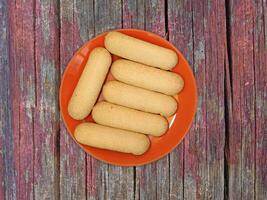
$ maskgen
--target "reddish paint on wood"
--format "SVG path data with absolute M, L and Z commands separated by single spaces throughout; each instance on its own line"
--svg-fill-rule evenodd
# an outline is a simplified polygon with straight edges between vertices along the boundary
M 145 25 L 145 1 L 141 0 L 137 1 L 132 1 L 124 0 L 123 3 L 123 28 L 131 28 L 144 29 Z M 148 177 L 144 171 L 146 170 L 146 166 L 142 167 L 137 167 L 133 169 L 134 171 L 134 175 L 133 179 L 134 183 L 133 187 L 133 198 L 131 199 L 144 199 L 144 195 L 149 195 L 144 192 L 144 191 L 148 191 L 144 188 L 147 186 L 149 187 L 153 183 L 153 178 L 156 178 L 154 177 Z M 145 181 L 150 179 L 152 181 L 148 182 L 147 181 Z M 153 196 L 152 191 L 151 191 L 150 195 Z M 151 165 L 148 166 L 151 167 Z
M 205 54 L 206 76 L 206 120 L 207 134 L 206 138 L 207 168 L 207 174 L 206 176 L 208 183 L 204 183 L 204 189 L 207 193 L 207 198 L 216 199 L 224 199 L 224 163 L 225 131 L 225 116 L 224 109 L 225 105 L 224 98 L 225 94 L 224 93 L 224 68 L 228 62 L 226 59 L 226 28 L 225 5 L 223 1 L 210 1 L 204 3 L 204 16 L 207 21 L 205 26 L 205 21 L 204 19 L 205 35 Z
M 135 189 L 136 195 L 136 199 L 169 199 L 169 157 L 167 156 L 161 160 L 143 167 L 136 167 L 136 184 Z M 126 12 L 125 18 L 129 20 L 129 14 L 132 19 L 138 19 L 136 23 L 133 20 L 129 23 L 124 23 L 139 28 L 144 28 L 139 26 L 144 26 L 145 30 L 151 31 L 164 37 L 166 32 L 165 31 L 165 5 L 164 1 L 144 1 L 144 8 L 140 7 L 138 3 L 135 5 L 128 4 L 124 9 Z M 144 16 L 144 23 L 139 21 L 138 16 Z M 144 11 L 144 14 L 141 12 Z
M 108 171 L 108 165 L 103 163 L 102 162 L 95 159 L 89 155 L 86 155 L 86 191 L 87 199 L 102 199 L 107 198 L 107 190 L 108 176 L 109 178 Z M 80 35 L 82 38 L 86 38 L 86 41 L 89 40 L 99 33 L 100 32 L 96 32 L 95 20 L 96 21 L 100 20 L 96 17 L 96 16 L 95 12 L 89 12 L 87 11 L 94 10 L 99 6 L 96 1 L 94 4 L 93 1 L 91 1 L 86 3 L 89 8 L 87 8 L 84 12 L 88 15 L 86 20 L 82 18 L 87 15 L 81 15 L 82 12 L 77 12 L 76 20 L 80 22 L 80 27 L 84 27 L 89 26 L 88 29 L 88 33 L 86 34 L 85 35 L 83 31 L 80 31 Z M 79 10 L 83 9 L 86 5 L 80 5 L 78 6 Z
M 33 113 L 35 106 L 35 76 L 34 45 L 34 5 L 33 1 L 29 1 L 25 2 L 21 1 L 9 1 L 10 27 L 10 50 L 10 64 L 12 71 L 12 93 L 10 97 L 12 100 L 13 123 L 14 153 L 15 162 L 16 186 L 16 197 L 19 199 L 33 199 L 34 195 L 33 193 L 34 189 L 33 182 L 34 182 L 33 171 L 33 162 L 34 158 L 33 151 L 34 147 L 33 140 L 33 123 L 34 117 Z
M 253 36 L 254 58 L 255 80 L 255 121 L 256 141 L 255 154 L 256 158 L 255 165 L 256 165 L 255 172 L 255 198 L 258 200 L 267 199 L 267 149 L 267 99 L 267 38 L 266 34 L 267 26 L 267 5 L 266 1 L 256 1 L 253 22 L 254 38 Z
M 86 199 L 86 155 L 78 146 L 69 135 L 62 121 L 61 120 L 60 127 L 60 199 L 64 200 L 73 199 Z M 79 8 L 74 1 L 70 0 L 61 0 L 60 3 L 60 44 L 60 65 L 61 75 L 62 75 L 67 64 L 72 56 L 76 50 L 83 42 L 80 35 L 80 26 L 77 19 L 77 13 L 82 11 L 80 6 Z M 86 26 L 85 24 L 82 26 Z
M 99 194 L 97 190 L 98 180 L 97 182 L 99 176 L 97 172 L 99 162 L 87 155 L 75 145 L 69 136 L 65 128 L 64 124 L 61 124 L 61 133 L 62 131 L 61 139 L 63 140 L 61 144 L 61 151 L 64 157 L 61 160 L 62 169 L 61 178 L 61 199 L 67 199 L 76 198 L 83 199 L 87 197 L 89 199 L 97 199 Z M 84 0 L 80 0 L 76 1 L 62 1 L 61 3 L 65 5 L 61 7 L 61 28 L 61 48 L 68 47 L 61 53 L 61 73 L 62 73 L 72 55 L 80 46 L 94 36 L 94 5 L 92 0 L 82 1 Z M 69 147 L 73 151 L 69 152 Z M 74 153 L 75 158 L 72 157 Z
M 37 0 L 35 4 L 35 64 L 36 80 L 35 84 L 36 90 L 36 103 L 34 119 L 34 180 L 34 197 L 42 199 L 59 199 L 59 151 L 58 140 L 59 134 L 59 121 L 58 98 L 59 72 L 59 40 L 58 17 L 59 9 L 58 11 L 57 1 L 41 1 Z
M 232 106 L 232 126 L 229 130 L 229 199 L 253 199 L 255 196 L 254 186 L 255 182 L 255 90 L 254 67 L 255 63 L 254 56 L 254 47 L 253 43 L 254 33 L 253 20 L 255 5 L 253 1 L 245 1 L 241 4 L 231 1 L 230 8 L 231 18 L 231 35 L 232 77 Z
M 96 180 L 98 180 L 99 175 L 96 171 L 99 161 L 98 161 L 90 156 L 88 154 L 87 156 L 87 167 L 86 165 L 87 175 L 86 183 L 87 197 L 88 197 L 92 199 L 96 199 L 97 196 L 98 198 L 98 185 Z
M 144 28 L 145 18 L 145 1 L 143 0 L 131 1 L 133 0 L 124 0 L 123 3 L 123 28 L 133 28 L 142 29 Z
M 76 199 L 220 199 L 224 198 L 235 199 L 267 199 L 267 174 L 267 138 L 266 134 L 267 112 L 266 108 L 267 72 L 267 33 L 266 0 L 247 0 L 241 3 L 234 1 L 201 1 L 191 0 L 175 1 L 153 0 L 148 1 L 140 0 L 107 1 L 75 0 L 47 1 L 33 0 L 31 1 L 10 1 L 8 7 L 9 17 L 7 21 L 7 6 L 4 0 L 0 2 L 1 36 L 0 51 L 0 82 L 2 86 L 0 90 L 0 131 L 0 199 L 46 199 Z M 196 75 L 199 99 L 197 112 L 194 124 L 184 141 L 171 154 L 156 162 L 142 167 L 118 167 L 105 164 L 82 152 L 68 135 L 62 121 L 59 126 L 58 92 L 60 76 L 75 50 L 96 34 L 123 26 L 125 28 L 136 28 L 145 29 L 167 37 L 179 48 L 188 60 Z M 228 38 L 226 42 L 226 31 Z
M 14 167 L 13 144 L 13 135 L 12 120 L 11 122 L 12 117 L 11 108 L 12 104 L 10 96 L 11 90 L 11 76 L 9 56 L 9 30 L 8 9 L 8 5 L 6 1 L 0 1 L 0 49 L 0 85 L 1 83 L 0 92 L 0 200 L 5 198 L 10 199 L 16 199 L 16 184 Z
M 95 173 L 96 179 L 94 184 L 97 189 L 97 197 L 101 199 L 133 199 L 134 195 L 134 184 L 133 167 L 120 167 L 108 165 L 101 162 L 97 162 L 91 159 L 91 167 L 86 169 L 92 170 L 91 174 Z M 97 35 L 104 31 L 120 28 L 122 27 L 122 6 L 120 1 L 104 1 L 95 1 L 94 7 L 95 13 L 95 34 Z M 89 199 L 92 197 L 88 195 Z
M 178 47 L 184 52 L 195 73 L 202 74 L 202 76 L 196 76 L 196 80 L 198 88 L 198 110 L 196 114 L 196 118 L 193 126 L 183 142 L 185 146 L 184 151 L 184 198 L 189 199 L 196 199 L 205 198 L 206 192 L 207 182 L 205 179 L 205 174 L 207 174 L 206 161 L 206 125 L 205 127 L 206 120 L 204 116 L 206 112 L 205 97 L 206 90 L 205 73 L 205 47 L 204 22 L 204 6 L 202 1 L 192 2 L 186 1 L 181 9 L 181 12 L 185 12 L 181 18 L 183 18 L 182 25 L 180 28 L 183 37 L 180 36 L 182 41 L 180 41 L 181 45 L 178 42 Z
M 168 23 L 169 39 L 183 54 L 189 62 L 192 67 L 193 61 L 193 37 L 192 32 L 193 34 L 192 25 L 192 1 L 168 1 Z M 173 200 L 180 199 L 184 199 L 184 190 L 186 186 L 184 182 L 184 170 L 185 172 L 184 165 L 184 141 L 170 154 L 170 199 Z M 190 185 L 190 190 L 192 194 L 194 194 L 192 191 L 194 190 L 195 186 L 191 180 Z M 185 139 L 188 141 L 188 134 Z
M 174 4 L 169 4 L 170 11 L 169 24 L 170 30 L 169 35 L 170 39 L 173 38 L 175 43 L 188 59 L 194 70 L 198 87 L 198 108 L 194 124 L 189 133 L 185 139 L 184 159 L 184 198 L 189 199 L 201 199 L 206 198 L 223 199 L 223 171 L 224 123 L 223 115 L 224 103 L 223 92 L 224 86 L 224 79 L 223 75 L 224 69 L 224 54 L 226 50 L 225 43 L 225 27 L 224 4 L 217 4 L 212 2 L 206 3 L 202 1 L 184 1 Z M 173 158 L 174 162 L 178 163 L 182 166 L 183 162 Z M 183 199 L 182 195 L 173 193 L 178 198 Z M 182 180 L 183 176 L 181 175 L 176 179 Z M 179 188 L 179 186 L 174 185 L 174 188 Z M 214 94 L 217 98 L 211 98 Z M 208 94 L 209 98 L 205 98 Z

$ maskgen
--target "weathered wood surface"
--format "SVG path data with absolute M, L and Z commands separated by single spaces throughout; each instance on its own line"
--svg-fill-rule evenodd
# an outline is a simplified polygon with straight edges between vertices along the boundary
M 267 119 L 266 104 L 267 82 L 267 53 L 266 30 L 267 26 L 266 21 L 266 1 L 245 1 L 241 4 L 230 0 L 228 9 L 229 19 L 228 25 L 230 26 L 229 37 L 229 47 L 230 67 L 229 71 L 231 80 L 229 100 L 229 126 L 228 130 L 229 136 L 229 151 L 228 160 L 229 190 L 228 194 L 230 199 L 267 199 L 267 194 L 266 187 L 267 181 L 266 174 L 267 170 L 266 166 L 267 160 L 266 151 L 267 141 L 266 143 L 267 133 L 266 125 Z
M 10 98 L 12 102 L 12 109 L 10 110 L 12 115 L 13 139 L 13 149 L 8 149 L 5 151 L 13 151 L 14 165 L 14 172 L 16 176 L 16 193 L 12 196 L 16 196 L 17 199 L 34 199 L 34 158 L 35 154 L 34 135 L 34 113 L 36 106 L 36 81 L 35 72 L 36 68 L 35 57 L 35 23 L 34 19 L 35 11 L 34 1 L 22 2 L 24 1 L 9 1 L 9 38 L 10 49 L 9 53 L 11 77 L 11 89 Z
M 227 60 L 225 59 L 226 49 L 225 10 L 225 6 L 223 2 L 209 1 L 211 2 L 191 1 L 184 1 L 180 2 L 172 2 L 169 5 L 169 18 L 168 22 L 169 30 L 169 38 L 186 56 L 194 71 L 198 88 L 199 99 L 198 100 L 198 111 L 193 126 L 184 141 L 184 159 L 177 161 L 177 157 L 173 157 L 174 162 L 181 166 L 182 173 L 178 176 L 178 180 L 183 180 L 183 196 L 178 193 L 171 193 L 174 200 L 177 196 L 180 199 L 217 199 L 223 199 L 224 195 L 224 160 L 224 122 L 224 70 Z M 178 155 L 182 154 L 182 147 Z M 182 8 L 177 11 L 177 7 Z
M 92 16 L 91 12 L 87 12 L 92 10 L 92 3 L 88 2 L 82 5 L 82 1 L 62 0 L 60 2 L 60 71 L 60 75 L 62 76 L 65 68 L 69 60 L 75 51 L 80 46 L 91 37 L 93 36 L 93 32 L 88 32 L 90 26 L 92 27 L 90 23 L 87 19 L 92 19 L 92 17 L 86 17 L 91 15 Z M 84 152 L 80 149 L 68 135 L 67 131 L 61 119 L 60 126 L 60 158 L 59 156 L 60 164 L 60 199 L 64 200 L 73 199 L 86 199 L 86 156 Z M 86 38 L 81 38 L 80 32 L 84 32 L 82 36 Z M 80 16 L 83 15 L 83 18 Z
M 4 1 L 0 1 L 0 85 L 1 83 L 0 92 L 0 199 L 16 199 L 16 182 L 15 167 L 14 163 L 15 159 L 14 154 L 14 140 L 12 122 L 12 102 L 10 97 L 11 93 L 11 80 L 10 59 L 9 55 L 10 45 L 9 40 L 10 26 L 8 18 L 8 4 Z
M 267 199 L 267 89 L 267 4 L 266 0 L 225 1 L 169 0 L 114 0 L 110 1 L 100 0 L 48 0 L 12 1 L 0 0 L 0 109 L 0 199 L 141 199 Z M 139 167 L 116 167 L 96 160 L 79 149 L 69 136 L 59 115 L 58 94 L 60 80 L 66 65 L 73 54 L 82 44 L 101 32 L 123 27 L 143 29 L 154 32 L 168 39 L 179 48 L 188 60 L 195 74 L 198 90 L 198 109 L 191 129 L 182 143 L 169 155 L 154 163 Z
M 56 0 L 36 0 L 34 3 L 35 8 L 34 17 L 34 38 L 35 44 L 34 48 L 35 62 L 35 106 L 36 106 L 34 114 L 34 132 L 33 136 L 34 140 L 34 199 L 39 198 L 54 199 L 58 199 L 59 195 L 59 126 L 58 100 L 59 70 L 59 29 L 58 18 L 59 10 Z

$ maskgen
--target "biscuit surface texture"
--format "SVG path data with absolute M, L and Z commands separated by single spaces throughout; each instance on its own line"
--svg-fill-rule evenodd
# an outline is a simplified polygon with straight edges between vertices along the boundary
M 137 87 L 125 84 L 118 81 L 108 81 L 103 87 L 103 91 L 102 93 L 105 100 L 111 103 L 131 108 L 142 111 L 147 112 L 158 114 L 168 117 L 174 114 L 177 108 L 177 104 L 176 100 L 172 97 L 167 95 L 144 89 Z
M 155 136 L 160 136 L 166 132 L 168 128 L 168 123 L 166 119 L 162 116 L 150 113 L 148 113 L 121 106 L 106 102 L 98 102 L 94 107 L 92 111 L 92 116 L 95 122 L 99 124 L 117 128 L 148 134 Z
M 150 67 L 146 65 L 127 60 L 123 59 L 119 59 L 112 63 L 111 72 L 114 78 L 120 81 L 131 85 L 158 92 L 169 95 L 174 95 L 178 93 L 182 90 L 184 86 L 184 82 L 181 76 L 176 73 Z
M 75 88 L 71 98 L 68 104 L 68 112 L 71 117 L 77 120 L 83 119 L 88 116 L 92 109 L 96 101 L 101 90 L 102 86 L 111 64 L 111 55 L 106 49 L 101 47 L 96 47 L 90 54 L 88 60 L 86 64 L 78 82 Z
M 148 65 L 166 70 L 170 70 L 177 64 L 178 60 L 177 54 L 172 50 L 135 38 L 122 33 L 116 32 L 109 32 L 105 37 L 105 46 L 111 53 L 127 59 Z
M 141 155 L 147 151 L 150 145 L 150 142 L 148 137 L 142 134 L 124 130 L 109 127 L 100 125 L 93 123 L 89 123 L 85 122 L 87 123 L 82 123 L 77 126 L 74 133 L 74 137 L 79 143 L 87 145 L 98 148 L 110 150 L 117 151 L 125 153 L 131 153 L 135 155 Z

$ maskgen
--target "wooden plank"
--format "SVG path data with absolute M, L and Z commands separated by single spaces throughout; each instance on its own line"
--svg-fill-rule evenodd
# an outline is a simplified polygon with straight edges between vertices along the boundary
M 89 189 L 88 197 L 93 194 L 93 198 L 106 199 L 133 199 L 134 191 L 133 192 L 134 184 L 133 167 L 119 167 L 106 164 L 95 160 L 89 157 L 87 164 L 90 162 L 90 166 L 87 166 L 87 171 L 90 171 L 90 175 L 96 177 L 93 179 L 89 176 L 91 183 L 96 189 L 93 192 Z M 120 28 L 122 27 L 122 6 L 120 1 L 113 0 L 108 2 L 103 0 L 95 1 L 94 7 L 95 29 L 95 36 L 105 31 Z
M 121 10 L 122 12 L 122 6 L 120 1 L 113 0 L 106 2 L 108 1 L 102 0 L 98 0 L 100 1 L 95 1 L 94 7 L 95 19 L 95 33 L 96 35 L 106 31 L 114 29 L 121 28 L 122 24 L 122 15 Z
M 124 1 L 123 12 L 123 22 L 124 28 L 129 27 L 144 29 L 158 34 L 164 37 L 165 35 L 165 2 L 161 0 L 159 1 Z M 169 159 L 167 155 L 166 157 L 155 163 L 150 164 L 140 167 L 136 167 L 135 194 L 135 199 L 165 199 L 169 197 Z
M 207 174 L 208 186 L 204 181 L 204 187 L 201 191 L 206 190 L 207 194 L 206 198 L 215 199 L 224 199 L 224 163 L 225 131 L 225 120 L 224 105 L 225 107 L 224 98 L 224 77 L 225 79 L 224 69 L 228 62 L 226 59 L 226 32 L 225 1 L 204 1 L 204 17 L 207 21 L 206 27 L 204 19 L 205 35 L 205 46 L 206 84 L 206 120 L 207 134 L 206 143 L 207 147 L 206 151 L 207 155 Z
M 253 24 L 254 35 L 253 40 L 254 53 L 255 85 L 255 122 L 256 136 L 255 157 L 256 161 L 255 182 L 255 199 L 259 200 L 263 199 L 267 199 L 267 167 L 267 128 L 267 101 L 266 103 L 267 95 L 267 72 L 266 68 L 267 64 L 267 38 L 266 34 L 267 26 L 267 5 L 266 1 L 256 1 L 255 8 L 255 12 Z
M 134 0 L 136 1 L 128 0 L 123 0 L 123 22 L 123 28 L 131 28 L 144 29 L 145 17 L 145 10 L 144 12 L 145 6 L 145 1 L 143 0 Z
M 197 75 L 197 81 L 201 79 L 201 84 L 197 84 L 201 95 L 200 100 L 201 116 L 196 116 L 196 138 L 190 142 L 197 145 L 191 149 L 191 152 L 197 151 L 196 152 L 195 156 L 197 164 L 195 177 L 196 187 L 196 198 L 220 199 L 224 199 L 224 150 L 225 130 L 224 107 L 224 68 L 227 63 L 226 54 L 225 4 L 221 1 L 203 1 L 200 7 L 204 10 L 201 11 L 197 5 L 193 3 L 193 21 L 194 43 L 194 70 Z M 188 166 L 191 165 L 189 160 Z M 202 137 L 205 133 L 206 137 Z M 200 87 L 206 88 L 204 90 Z
M 134 184 L 133 167 L 121 167 L 110 165 L 109 164 L 108 171 L 108 178 L 107 199 L 123 199 L 121 200 L 128 199 L 133 199 L 134 197 Z
M 34 157 L 33 151 L 34 145 L 33 136 L 33 128 L 35 101 L 35 79 L 34 42 L 34 1 L 9 1 L 10 25 L 10 51 L 10 63 L 12 75 L 11 87 L 12 91 L 10 98 L 12 98 L 12 110 L 14 114 L 12 118 L 13 128 L 13 139 L 15 163 L 16 183 L 16 199 L 34 199 L 34 190 L 33 186 L 34 178 L 34 171 L 33 167 Z
M 16 199 L 16 185 L 14 161 L 13 152 L 13 145 L 12 114 L 11 110 L 12 104 L 10 96 L 11 90 L 11 73 L 9 57 L 9 33 L 8 10 L 8 6 L 7 1 L 0 1 L 0 39 L 1 37 L 0 46 L 0 85 L 1 83 L 0 92 L 0 199 Z
M 156 199 L 156 169 L 155 164 L 150 164 L 143 166 L 134 168 L 135 177 L 134 182 L 134 199 Z M 145 7 L 146 1 L 124 1 L 123 4 L 123 27 L 126 28 L 132 28 L 145 29 L 146 17 L 146 12 Z
M 144 173 L 149 173 L 149 176 L 144 176 L 147 178 L 151 176 L 149 179 L 145 179 L 144 183 L 150 187 L 146 187 L 143 191 L 141 189 L 141 199 L 154 199 L 156 196 L 156 199 L 169 199 L 169 156 L 165 156 L 165 157 L 152 164 L 148 164 L 151 166 L 143 168 Z M 153 0 L 151 1 L 145 1 L 145 30 L 153 32 L 165 38 L 166 34 L 165 25 L 166 21 L 165 16 L 165 0 Z
M 224 178 L 223 174 L 224 170 L 224 118 L 224 75 L 225 54 L 226 50 L 225 43 L 226 39 L 224 2 L 204 1 L 182 1 L 176 2 L 168 1 L 169 11 L 169 38 L 182 52 L 188 60 L 194 71 L 198 89 L 198 109 L 196 114 L 195 121 L 189 133 L 186 137 L 184 142 L 184 199 L 223 199 L 224 195 L 223 190 Z M 183 176 L 181 171 L 178 177 L 171 171 L 170 177 L 175 177 L 171 182 L 170 198 L 175 199 L 182 199 L 182 186 L 178 185 L 176 181 L 182 182 Z M 180 166 L 183 165 L 182 159 L 171 155 L 171 168 L 173 162 Z M 178 155 L 182 158 L 182 146 L 181 149 Z M 215 95 L 216 99 L 211 97 Z M 182 166 L 179 170 L 183 170 Z M 176 190 L 180 191 L 180 195 Z
M 36 105 L 34 115 L 34 177 L 34 199 L 59 199 L 59 145 L 58 141 L 59 133 L 59 111 L 58 98 L 59 76 L 59 33 L 58 20 L 59 10 L 56 0 L 52 1 L 47 0 L 43 1 L 37 0 L 35 3 L 35 11 L 34 15 L 35 19 L 35 39 L 34 43 L 35 47 L 35 62 L 36 66 L 35 69 Z
M 229 7 L 230 19 L 230 28 L 231 32 L 230 36 L 231 54 L 232 99 L 232 120 L 229 132 L 229 199 L 253 199 L 255 196 L 254 186 L 255 182 L 255 107 L 255 92 L 254 65 L 255 65 L 253 45 L 254 31 L 253 22 L 255 3 L 249 0 L 247 0 L 240 4 L 235 1 L 230 1 Z
M 79 1 L 69 0 L 61 0 L 60 3 L 60 63 L 61 75 L 63 75 L 64 70 L 68 62 L 76 50 L 94 34 L 93 28 L 93 1 L 85 1 L 77 0 Z M 60 130 L 60 199 L 64 200 L 73 199 L 86 199 L 86 156 L 84 152 L 79 148 L 73 140 L 68 134 L 62 120 L 61 119 Z
M 192 1 L 168 1 L 168 24 L 169 40 L 182 52 L 185 57 L 189 62 L 192 67 L 193 65 L 193 41 L 192 18 Z M 180 199 L 184 199 L 184 141 L 170 154 L 170 199 L 173 200 Z M 191 182 L 191 184 L 191 192 L 196 187 Z M 201 116 L 201 112 L 197 112 L 197 116 Z M 201 84 L 201 79 L 199 79 L 197 84 Z M 185 140 L 188 141 L 188 137 L 190 133 L 189 132 Z
M 155 163 L 145 165 L 141 167 L 136 167 L 136 171 L 135 192 L 135 199 L 157 199 L 157 172 L 156 163 L 154 162 Z
M 141 167 L 136 167 L 136 174 L 135 195 L 136 199 L 145 199 L 149 198 L 154 199 L 158 198 L 159 199 L 165 198 L 178 199 L 183 197 L 183 167 L 183 151 L 182 146 L 171 154 L 171 168 L 169 168 L 169 162 L 167 157 L 160 161 L 155 164 L 155 163 Z M 165 13 L 164 2 L 158 2 L 154 1 L 145 3 L 145 11 L 140 5 L 140 1 L 125 1 L 124 4 L 123 14 L 124 18 L 124 28 L 132 27 L 137 28 L 143 28 L 144 25 L 146 25 L 146 29 L 159 34 L 165 37 L 165 19 L 164 21 Z M 170 12 L 176 11 L 176 2 L 171 1 L 171 5 L 169 7 L 169 14 L 171 15 L 169 18 L 171 25 L 169 25 L 170 31 L 173 31 L 170 37 L 171 41 L 175 43 L 175 36 L 177 36 L 177 30 L 173 27 L 181 24 L 175 23 L 173 20 L 176 16 Z M 146 21 L 142 22 L 143 16 L 143 9 L 145 13 L 145 17 Z M 178 168 L 177 170 L 177 166 L 182 166 Z M 191 18 L 189 18 L 189 19 L 191 23 Z M 186 34 L 188 35 L 188 31 Z
M 144 0 L 140 0 L 134 1 L 124 0 L 123 3 L 123 12 L 122 10 L 123 18 L 123 28 L 131 28 L 144 29 L 145 27 L 145 2 Z M 151 177 L 150 174 L 145 174 L 146 168 L 151 168 L 151 164 L 147 166 L 141 167 L 134 167 L 133 171 L 134 175 L 133 182 L 134 180 L 133 198 L 131 199 L 143 199 L 148 196 L 148 195 L 155 196 L 151 192 L 147 194 L 146 193 L 149 188 L 153 183 L 154 183 L 152 179 L 156 177 Z M 147 170 L 151 172 L 151 169 Z M 147 180 L 152 180 L 150 181 L 145 181 Z M 147 186 L 148 188 L 144 188 Z

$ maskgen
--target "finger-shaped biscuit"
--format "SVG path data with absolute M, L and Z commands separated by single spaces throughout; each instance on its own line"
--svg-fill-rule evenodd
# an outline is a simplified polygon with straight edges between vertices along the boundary
M 140 111 L 122 106 L 121 106 L 106 102 L 98 102 L 94 107 L 92 111 L 92 116 L 95 122 L 99 124 L 117 128 L 128 130 L 141 133 L 148 134 L 155 136 L 160 136 L 164 134 L 168 128 L 168 123 L 166 119 L 162 116 L 150 113 Z
M 68 112 L 71 117 L 78 120 L 84 119 L 91 111 L 94 105 L 101 90 L 102 86 L 111 64 L 111 55 L 106 49 L 101 47 L 97 47 L 91 52 L 85 67 L 82 73 L 70 100 L 68 106 Z
M 139 87 L 146 89 L 151 90 L 169 95 L 174 95 L 178 93 L 183 89 L 184 83 L 183 79 L 178 74 L 171 72 L 159 69 L 154 68 L 146 65 L 123 59 L 119 59 L 114 62 L 111 67 L 111 72 L 114 78 L 122 82 Z
M 157 67 L 165 70 L 169 70 L 173 68 L 178 62 L 178 58 L 175 52 L 169 49 L 150 43 L 144 41 L 118 32 L 109 32 L 105 37 L 105 46 L 111 53 L 130 60 L 138 62 L 155 67 Z
M 105 149 L 127 153 L 131 153 L 135 155 L 140 155 L 146 152 L 150 146 L 150 142 L 147 136 L 139 133 L 118 129 L 100 125 L 93 123 L 81 123 L 75 128 L 74 136 L 79 143 L 87 145 L 98 148 Z
M 173 97 L 137 87 L 125 84 L 118 81 L 110 81 L 104 85 L 103 90 L 103 96 L 106 101 L 116 104 L 135 109 L 142 111 L 158 114 L 165 116 L 170 116 L 174 114 L 177 108 L 177 102 Z

